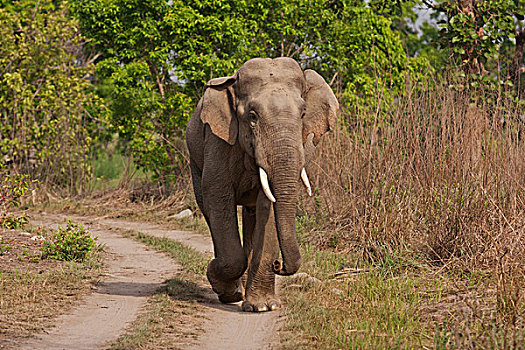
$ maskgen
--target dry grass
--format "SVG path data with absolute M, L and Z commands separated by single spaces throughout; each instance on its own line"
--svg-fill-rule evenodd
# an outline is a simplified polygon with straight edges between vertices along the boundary
M 437 269 L 435 275 L 454 274 L 446 280 L 455 281 L 454 293 L 459 293 L 474 280 L 478 280 L 482 293 L 463 293 L 461 301 L 469 312 L 455 306 L 446 305 L 448 318 L 439 320 L 436 326 L 445 333 L 444 347 L 475 348 L 491 345 L 496 348 L 519 347 L 515 339 L 523 339 L 525 308 L 525 141 L 522 137 L 524 110 L 493 92 L 484 91 L 458 92 L 446 85 L 437 84 L 420 93 L 409 88 L 407 95 L 391 106 L 388 113 L 382 113 L 347 116 L 341 129 L 325 137 L 315 159 L 306 168 L 316 188 L 316 196 L 303 202 L 304 209 L 316 215 L 303 216 L 301 220 L 311 225 L 301 237 L 307 242 L 342 253 L 353 252 L 363 263 L 382 264 L 392 256 L 399 255 Z M 427 308 L 430 302 L 420 302 Z M 442 304 L 439 297 L 434 303 Z
M 134 221 L 158 223 L 170 228 L 195 231 L 209 236 L 209 231 L 195 202 L 189 174 L 184 177 L 180 177 L 177 183 L 172 185 L 170 191 L 153 182 L 145 182 L 141 180 L 137 182 L 130 181 L 119 187 L 90 193 L 81 198 L 49 198 L 41 195 L 34 205 L 26 200 L 25 205 L 35 210 L 67 214 L 95 216 L 99 218 L 121 218 Z M 196 215 L 182 219 L 176 219 L 171 217 L 185 209 L 191 209 Z
M 508 108 L 498 111 L 485 106 L 473 107 L 466 96 L 441 86 L 440 90 L 407 96 L 393 107 L 389 116 L 377 116 L 376 121 L 368 121 L 359 115 L 348 128 L 349 132 L 337 131 L 325 138 L 315 160 L 310 164 L 309 172 L 319 190 L 317 199 L 322 201 L 323 213 L 343 236 L 338 245 L 355 242 L 375 250 L 380 243 L 393 247 L 414 248 L 424 253 L 431 259 L 442 263 L 456 257 L 466 266 L 494 267 L 507 248 L 507 258 L 523 258 L 525 240 L 523 236 L 525 220 L 520 219 L 525 209 L 525 140 L 520 140 L 522 124 L 518 117 L 518 111 Z
M 101 253 L 100 249 L 87 261 L 82 264 L 78 263 L 44 260 L 40 259 L 40 250 L 41 242 L 31 240 L 29 236 L 25 236 L 16 231 L 0 231 L 4 244 L 11 246 L 11 249 L 0 257 L 0 348 L 20 337 L 25 337 L 51 326 L 53 321 L 54 317 L 64 312 L 77 302 L 79 298 L 91 291 L 91 281 L 98 277 L 101 271 Z M 41 230 L 35 229 L 31 231 L 40 234 Z

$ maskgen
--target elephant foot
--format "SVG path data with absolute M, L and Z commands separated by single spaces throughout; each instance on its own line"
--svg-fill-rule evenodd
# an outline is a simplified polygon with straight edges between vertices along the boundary
M 247 300 L 242 303 L 242 310 L 246 312 L 261 312 L 272 311 L 276 310 L 280 308 L 280 303 L 277 301 L 272 299 L 265 302 L 252 302 Z
M 238 302 L 243 300 L 243 290 L 242 285 L 240 279 L 233 281 L 228 281 L 226 282 L 215 279 L 208 273 L 208 279 L 212 287 L 212 289 L 218 296 L 219 301 L 223 303 L 231 303 Z
M 222 303 L 233 303 L 238 302 L 243 300 L 243 293 L 241 288 L 240 287 L 231 293 L 223 293 L 221 294 L 217 293 L 218 295 L 219 301 Z

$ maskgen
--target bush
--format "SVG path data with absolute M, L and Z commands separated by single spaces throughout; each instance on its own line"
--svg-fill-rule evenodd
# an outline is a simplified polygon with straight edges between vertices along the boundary
M 0 189 L 0 227 L 11 229 L 23 228 L 28 222 L 28 220 L 25 214 L 19 215 L 15 215 L 10 212 L 13 209 L 19 207 L 21 197 L 29 191 L 36 182 L 31 181 L 27 175 L 12 175 L 8 173 L 3 169 L 0 168 L 0 178 L 1 182 Z
M 41 249 L 43 258 L 65 261 L 73 261 L 82 262 L 89 256 L 96 244 L 96 237 L 92 237 L 81 224 L 74 224 L 68 219 L 66 228 L 62 227 L 54 234 L 51 241 L 44 241 Z
M 69 19 L 66 2 L 60 2 L 27 0 L 9 2 L 7 6 L 0 6 L 0 39 L 0 102 L 0 158 L 9 163 L 12 170 L 38 179 L 43 186 L 55 190 L 68 189 L 70 193 L 81 193 L 86 180 L 91 171 L 86 161 L 88 149 L 101 126 L 94 126 L 93 116 L 101 117 L 103 106 L 92 90 L 91 82 L 94 66 L 88 62 L 88 55 L 83 53 L 84 40 L 79 33 L 77 22 Z

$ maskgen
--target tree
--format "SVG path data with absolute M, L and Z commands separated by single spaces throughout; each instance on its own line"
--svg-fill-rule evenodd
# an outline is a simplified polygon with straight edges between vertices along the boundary
M 520 0 L 438 0 L 434 2 L 422 0 L 427 6 L 445 15 L 447 19 L 441 22 L 442 46 L 451 50 L 454 57 L 457 58 L 462 68 L 465 73 L 483 76 L 490 72 L 498 76 L 499 80 L 511 79 L 516 86 L 519 82 L 523 53 L 523 43 L 525 39 L 524 21 L 525 9 L 524 3 Z M 514 47 L 514 53 L 506 52 L 502 49 L 509 46 Z M 505 53 L 504 57 L 500 57 L 501 53 Z
M 101 100 L 93 94 L 90 79 L 94 67 L 82 56 L 83 38 L 79 33 L 78 23 L 70 18 L 65 4 L 55 5 L 53 1 L 23 0 L 0 5 L 0 78 L 0 160 L 9 163 L 12 170 L 18 173 L 30 174 L 44 185 L 66 187 L 72 193 L 82 193 L 84 182 L 90 170 L 85 157 L 91 140 L 86 128 L 93 121 L 91 115 L 102 108 Z
M 333 87 L 338 89 L 341 102 L 348 107 L 354 107 L 363 103 L 375 102 L 379 94 L 387 103 L 403 89 L 406 77 L 410 74 L 416 79 L 421 66 L 425 65 L 426 59 L 408 57 L 399 34 L 392 30 L 392 22 L 381 15 L 365 1 L 357 0 L 317 0 L 303 1 L 266 0 L 262 1 L 248 1 L 245 14 L 251 37 L 251 54 L 272 57 L 284 55 L 297 59 L 304 68 L 313 68 L 323 75 Z
M 377 13 L 391 21 L 391 27 L 393 32 L 398 33 L 405 49 L 410 57 L 422 57 L 430 63 L 430 67 L 438 69 L 444 68 L 446 64 L 446 54 L 443 50 L 439 50 L 439 31 L 437 27 L 425 20 L 418 24 L 424 8 L 422 4 L 421 0 L 398 0 L 394 1 L 376 0 L 371 0 L 369 3 L 370 7 Z M 440 14 L 436 12 L 431 12 L 426 14 L 432 22 L 436 21 Z
M 162 0 L 72 0 L 71 5 L 82 31 L 91 41 L 92 50 L 97 53 L 97 80 L 108 87 L 106 96 L 111 113 L 108 120 L 114 129 L 129 145 L 128 149 L 139 165 L 154 172 L 157 178 L 167 179 L 178 175 L 182 155 L 181 136 L 191 112 L 202 93 L 204 83 L 214 77 L 230 75 L 246 60 L 259 56 L 267 57 L 290 56 L 299 61 L 303 68 L 314 68 L 338 87 L 348 106 L 372 99 L 380 92 L 388 102 L 401 89 L 409 72 L 415 73 L 418 59 L 408 58 L 398 35 L 392 32 L 390 20 L 374 13 L 363 0 L 290 0 L 194 0 L 169 2 Z
M 76 0 L 71 2 L 73 10 L 80 22 L 83 33 L 93 40 L 93 49 L 100 54 L 97 64 L 97 78 L 110 86 L 108 96 L 110 111 L 109 122 L 122 139 L 127 140 L 130 152 L 140 166 L 153 172 L 156 177 L 166 181 L 179 174 L 183 146 L 180 141 L 184 129 L 194 105 L 200 96 L 204 82 L 212 77 L 229 74 L 239 65 L 241 55 L 235 55 L 238 45 L 244 38 L 241 18 L 232 16 L 232 4 L 226 1 L 177 1 L 169 2 L 162 0 L 116 0 L 110 1 L 98 0 L 80 1 Z

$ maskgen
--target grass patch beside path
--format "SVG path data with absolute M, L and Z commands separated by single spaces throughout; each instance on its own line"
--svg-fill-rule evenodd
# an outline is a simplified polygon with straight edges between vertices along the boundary
M 286 280 L 281 291 L 285 304 L 283 311 L 286 317 L 281 334 L 281 341 L 285 349 L 308 349 L 312 348 L 329 349 L 384 349 L 388 348 L 459 349 L 467 348 L 522 349 L 525 339 L 525 329 L 519 325 L 512 327 L 508 324 L 504 327 L 498 316 L 496 297 L 489 278 L 483 275 L 464 276 L 453 271 L 440 271 L 404 260 L 400 254 L 397 261 L 386 261 L 373 265 L 360 264 L 350 255 L 345 258 L 334 253 L 313 249 L 307 246 L 302 248 L 303 266 L 301 271 L 322 281 L 317 283 L 293 277 Z
M 186 271 L 196 275 L 204 275 L 208 264 L 211 258 L 199 252 L 194 249 L 176 241 L 168 238 L 161 238 L 146 234 L 133 230 L 114 229 L 125 237 L 134 239 L 151 247 L 160 252 L 167 253 L 172 258 L 182 265 L 183 269 Z
M 159 289 L 156 295 L 148 299 L 147 305 L 144 311 L 132 324 L 125 333 L 110 345 L 110 349 L 167 349 L 180 348 L 192 343 L 202 331 L 203 316 L 203 307 L 198 303 L 205 300 L 206 289 L 201 286 L 205 283 L 205 271 L 210 258 L 189 247 L 170 239 L 156 237 L 132 230 L 114 229 L 125 237 L 130 238 L 145 244 L 160 252 L 166 253 L 183 266 L 183 271 L 166 281 L 166 285 Z
M 426 331 L 417 312 L 417 306 L 422 297 L 419 291 L 427 281 L 419 280 L 415 274 L 410 273 L 391 276 L 386 269 L 366 267 L 348 269 L 349 261 L 336 254 L 312 249 L 307 246 L 302 250 L 303 266 L 302 271 L 323 281 L 322 283 L 310 283 L 292 278 L 288 279 L 283 286 L 283 296 L 286 306 L 283 311 L 287 317 L 281 337 L 284 348 L 304 348 L 341 349 L 364 348 L 370 349 L 391 348 L 421 348 L 426 341 Z M 336 273 L 350 270 L 349 275 Z
M 0 267 L 0 343 L 10 341 L 18 337 L 25 337 L 52 326 L 54 317 L 61 314 L 74 304 L 79 298 L 91 291 L 91 281 L 101 273 L 101 254 L 94 254 L 91 258 L 83 263 L 65 262 L 55 262 L 53 267 L 48 261 L 33 259 L 31 268 L 17 268 L 12 265 Z M 42 269 L 37 267 L 42 264 Z
M 202 331 L 200 314 L 201 306 L 194 302 L 186 300 L 177 300 L 177 296 L 171 294 L 167 288 L 156 295 L 150 298 L 143 313 L 136 319 L 126 333 L 118 338 L 109 348 L 114 350 L 119 349 L 178 349 L 191 343 Z

